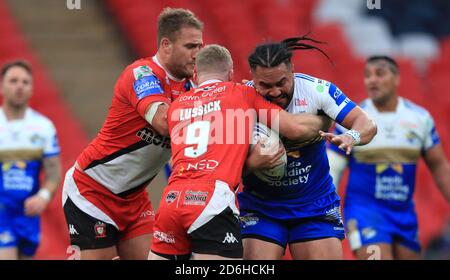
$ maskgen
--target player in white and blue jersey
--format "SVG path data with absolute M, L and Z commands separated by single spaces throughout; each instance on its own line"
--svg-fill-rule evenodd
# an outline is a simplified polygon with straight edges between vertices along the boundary
M 348 166 L 350 171 L 344 206 L 345 223 L 351 249 L 359 259 L 367 259 L 378 250 L 380 259 L 416 259 L 420 257 L 417 219 L 413 200 L 416 172 L 418 160 L 423 157 L 434 178 L 437 185 L 450 202 L 450 166 L 445 156 L 431 115 L 423 108 L 396 94 L 399 83 L 399 70 L 396 62 L 392 58 L 384 56 L 369 57 L 365 67 L 365 77 L 364 81 L 369 97 L 361 103 L 361 107 L 378 123 L 378 133 L 370 144 L 354 148 L 350 156 L 343 155 L 341 151 L 331 144 L 329 154 L 332 175 L 337 186 L 343 171 Z M 345 133 L 345 129 L 337 126 L 336 133 Z M 373 244 L 379 247 L 368 247 Z
M 287 244 L 294 259 L 342 259 L 341 241 L 345 236 L 340 210 L 340 198 L 336 192 L 330 174 L 324 138 L 318 132 L 317 137 L 305 143 L 283 141 L 287 154 L 288 161 L 284 177 L 277 181 L 266 183 L 251 173 L 243 178 L 244 190 L 238 195 L 241 214 L 241 226 L 244 248 L 244 259 L 281 259 Z M 343 92 L 332 83 L 305 74 L 295 73 L 291 60 L 293 49 L 312 49 L 321 50 L 304 42 L 313 40 L 307 37 L 287 39 L 280 43 L 259 45 L 250 56 L 249 61 L 255 89 L 269 101 L 277 104 L 289 112 L 297 114 L 308 113 L 326 116 L 350 129 L 348 133 L 339 136 L 321 132 L 325 136 L 349 152 L 354 145 L 360 145 L 368 143 L 376 133 L 376 126 L 358 106 L 345 96 Z M 257 168 L 269 168 L 278 163 L 269 156 L 259 155 L 256 147 L 247 160 L 247 168 L 251 170 Z
M 31 67 L 24 61 L 14 61 L 4 66 L 1 71 L 1 93 L 3 97 L 3 102 L 0 108 L 0 259 L 24 259 L 32 257 L 38 248 L 40 237 L 40 220 L 39 216 L 44 211 L 57 187 L 60 179 L 60 161 L 59 157 L 60 149 L 58 143 L 55 129 L 51 121 L 28 106 L 28 102 L 32 94 L 33 84 Z M 45 178 L 43 183 L 40 187 L 39 179 L 42 166 L 45 172 Z

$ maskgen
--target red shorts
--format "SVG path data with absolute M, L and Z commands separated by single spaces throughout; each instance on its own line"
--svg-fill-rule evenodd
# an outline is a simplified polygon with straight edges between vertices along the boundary
M 122 196 L 114 194 L 91 178 L 83 172 L 72 167 L 67 173 L 64 183 L 63 198 L 63 203 L 70 234 L 73 245 L 77 245 L 82 249 L 95 249 L 108 247 L 116 245 L 119 240 L 125 240 L 152 233 L 153 232 L 154 212 L 145 187 L 132 193 Z
M 167 186 L 164 191 L 160 202 L 160 206 L 156 214 L 152 244 L 151 249 L 153 253 L 167 258 L 186 257 L 192 253 L 217 255 L 232 258 L 242 258 L 242 244 L 238 217 L 239 213 L 236 204 L 236 198 L 234 193 L 225 182 L 217 181 L 213 183 L 202 182 L 197 184 L 191 182 L 184 184 L 179 183 Z

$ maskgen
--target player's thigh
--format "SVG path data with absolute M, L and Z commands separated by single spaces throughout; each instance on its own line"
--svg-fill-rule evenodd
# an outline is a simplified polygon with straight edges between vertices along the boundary
M 35 216 L 31 217 L 24 216 L 22 217 L 16 217 L 14 220 L 14 224 L 17 240 L 18 238 L 18 245 L 19 255 L 20 259 L 31 259 L 35 255 L 37 250 L 39 246 L 41 233 L 40 226 L 40 218 Z
M 292 243 L 289 246 L 290 251 L 293 259 L 298 260 L 341 260 L 343 257 L 342 243 L 341 240 L 335 237 L 326 238 L 315 240 Z
M 226 183 L 221 181 L 216 181 L 214 185 L 213 193 L 209 192 L 208 199 L 204 205 L 199 208 L 200 212 L 194 211 L 194 213 L 199 213 L 199 215 L 195 215 L 189 224 L 187 231 L 189 235 L 192 245 L 191 249 L 193 254 L 208 255 L 215 255 L 219 257 L 235 259 L 241 259 L 243 256 L 243 251 L 242 240 L 239 221 L 239 212 L 236 205 L 236 198 L 234 193 Z M 198 207 L 197 203 L 193 204 L 192 198 L 186 201 L 186 195 L 183 207 L 189 212 Z M 192 192 L 195 193 L 208 193 L 204 191 L 212 189 L 210 188 L 205 188 L 203 192 Z
M 118 244 L 118 252 L 121 260 L 143 260 L 147 259 L 149 254 L 152 236 L 152 234 L 145 234 L 137 237 L 125 240 L 120 240 Z
M 343 258 L 342 241 L 345 237 L 344 226 L 340 215 L 339 206 L 335 204 L 328 207 L 321 211 L 325 212 L 326 214 L 322 216 L 311 218 L 303 218 L 294 222 L 289 231 L 289 246 L 292 257 L 299 260 L 311 260 L 315 259 L 320 260 L 326 260 L 330 259 L 335 260 L 339 260 Z
M 113 246 L 111 247 L 99 249 L 91 249 L 81 250 L 80 255 L 81 260 L 111 260 L 117 257 L 118 253 L 116 248 L 117 247 Z
M 392 260 L 394 259 L 393 252 L 393 248 L 392 244 L 386 243 L 373 243 L 375 244 L 366 245 L 360 248 L 353 251 L 354 254 L 357 259 L 362 260 Z
M 289 234 L 287 226 L 281 220 L 277 220 L 266 216 L 256 211 L 250 210 L 245 210 L 241 210 L 240 220 L 241 234 L 243 239 L 244 255 L 244 259 L 253 260 L 277 260 L 282 258 L 285 250 Z
M 18 248 L 16 247 L 2 247 L 4 248 L 0 248 L 0 260 L 18 260 Z
M 242 260 L 242 258 L 229 258 L 217 255 L 205 254 L 199 254 L 195 253 L 193 254 L 192 255 L 192 260 Z
M 71 245 L 80 249 L 80 255 L 81 259 L 88 259 L 111 260 L 117 256 L 117 246 L 119 238 L 119 230 L 114 226 L 101 220 L 87 214 L 80 209 L 68 198 L 63 207 L 67 222 L 70 236 Z
M 393 254 L 396 260 L 416 260 L 421 259 L 421 255 L 420 252 L 411 249 L 399 243 L 394 243 L 393 248 Z
M 148 260 L 171 260 L 171 258 L 167 258 L 156 254 L 150 251 L 148 255 Z
M 280 260 L 283 256 L 285 249 L 284 247 L 278 244 L 269 241 L 265 241 L 260 239 L 250 238 L 243 238 L 244 256 L 244 260 Z

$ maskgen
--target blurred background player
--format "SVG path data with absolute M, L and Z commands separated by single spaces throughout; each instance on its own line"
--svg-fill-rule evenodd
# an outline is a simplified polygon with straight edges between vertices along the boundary
M 35 254 L 40 242 L 40 216 L 46 208 L 58 186 L 61 177 L 60 150 L 57 139 L 55 127 L 50 120 L 27 105 L 33 93 L 33 80 L 32 69 L 28 63 L 19 60 L 4 65 L 1 70 L 1 93 L 3 97 L 3 102 L 0 108 L 0 242 L 0 259 L 23 259 L 30 258 Z M 44 181 L 40 185 L 40 173 L 43 168 L 45 174 Z
M 345 96 L 343 92 L 332 83 L 307 75 L 294 72 L 294 66 L 291 62 L 292 51 L 299 49 L 319 49 L 306 43 L 307 41 L 318 42 L 306 36 L 297 38 L 288 38 L 279 43 L 264 44 L 257 47 L 248 58 L 255 88 L 262 96 L 291 113 L 296 114 L 308 113 L 312 114 L 325 115 L 351 130 L 344 134 L 337 136 L 327 133 L 318 134 L 304 142 L 292 141 L 284 141 L 288 159 L 285 175 L 281 180 L 268 183 L 251 174 L 243 178 L 244 190 L 238 195 L 241 213 L 241 222 L 245 259 L 281 259 L 288 243 L 291 255 L 295 259 L 343 259 L 341 240 L 345 237 L 340 210 L 340 200 L 330 176 L 324 136 L 337 143 L 343 150 L 350 152 L 353 146 L 367 144 L 376 135 L 376 125 L 363 110 Z M 256 148 L 247 161 L 247 167 L 251 169 L 272 167 L 262 162 L 268 157 L 263 155 L 259 160 Z
M 203 44 L 202 37 L 203 24 L 189 10 L 165 8 L 160 14 L 158 20 L 158 51 L 155 56 L 138 60 L 126 68 L 117 81 L 111 106 L 106 120 L 98 135 L 77 159 L 75 166 L 68 171 L 65 179 L 63 203 L 72 245 L 78 246 L 81 250 L 81 259 L 111 259 L 118 255 L 123 259 L 146 259 L 149 251 L 154 218 L 153 209 L 145 188 L 170 158 L 170 143 L 167 126 L 167 115 L 168 104 L 182 92 L 191 89 L 190 78 L 193 74 L 196 55 Z
M 252 129 L 257 115 L 260 121 L 276 126 L 279 119 L 279 132 L 292 139 L 310 139 L 324 124 L 323 118 L 307 114 L 296 116 L 288 114 L 277 106 L 268 102 L 258 95 L 253 88 L 231 82 L 233 75 L 233 64 L 229 50 L 218 45 L 208 45 L 199 52 L 196 62 L 199 87 L 184 94 L 173 102 L 169 110 L 169 125 L 173 155 L 173 171 L 169 181 L 169 185 L 165 188 L 156 217 L 151 252 L 151 259 L 186 259 L 192 255 L 193 259 L 242 259 L 242 246 L 235 192 L 241 179 L 243 165 L 248 152 Z
M 358 259 L 368 259 L 374 251 L 367 246 L 377 245 L 381 253 L 381 259 L 416 259 L 420 257 L 421 248 L 419 243 L 417 218 L 413 198 L 415 188 L 416 168 L 418 159 L 422 156 L 438 187 L 447 200 L 450 201 L 450 167 L 443 150 L 432 118 L 428 111 L 406 99 L 397 95 L 400 77 L 396 61 L 387 56 L 372 56 L 367 59 L 364 82 L 369 98 L 362 102 L 361 106 L 378 123 L 378 133 L 372 142 L 365 146 L 355 148 L 349 157 L 334 145 L 330 145 L 329 153 L 331 173 L 337 187 L 343 171 L 348 166 L 350 171 L 344 206 L 344 216 L 349 242 L 351 247 Z M 343 128 L 338 126 L 335 133 L 345 133 Z

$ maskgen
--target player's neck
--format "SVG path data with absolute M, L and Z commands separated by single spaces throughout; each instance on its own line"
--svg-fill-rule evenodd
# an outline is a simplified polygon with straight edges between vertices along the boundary
M 29 107 L 27 105 L 23 106 L 17 106 L 9 105 L 6 103 L 4 103 L 2 107 L 7 120 L 10 121 L 24 119 L 27 107 Z
M 380 103 L 373 102 L 374 106 L 376 107 L 379 112 L 395 112 L 397 108 L 399 101 L 399 99 L 397 95 L 395 95 L 393 96 L 384 102 L 378 102 Z
M 199 76 L 198 79 L 198 85 L 206 84 L 205 83 L 205 82 L 212 81 L 216 82 L 218 81 L 223 82 L 228 80 L 223 75 L 215 74 L 209 74 L 211 75 L 207 75 Z

